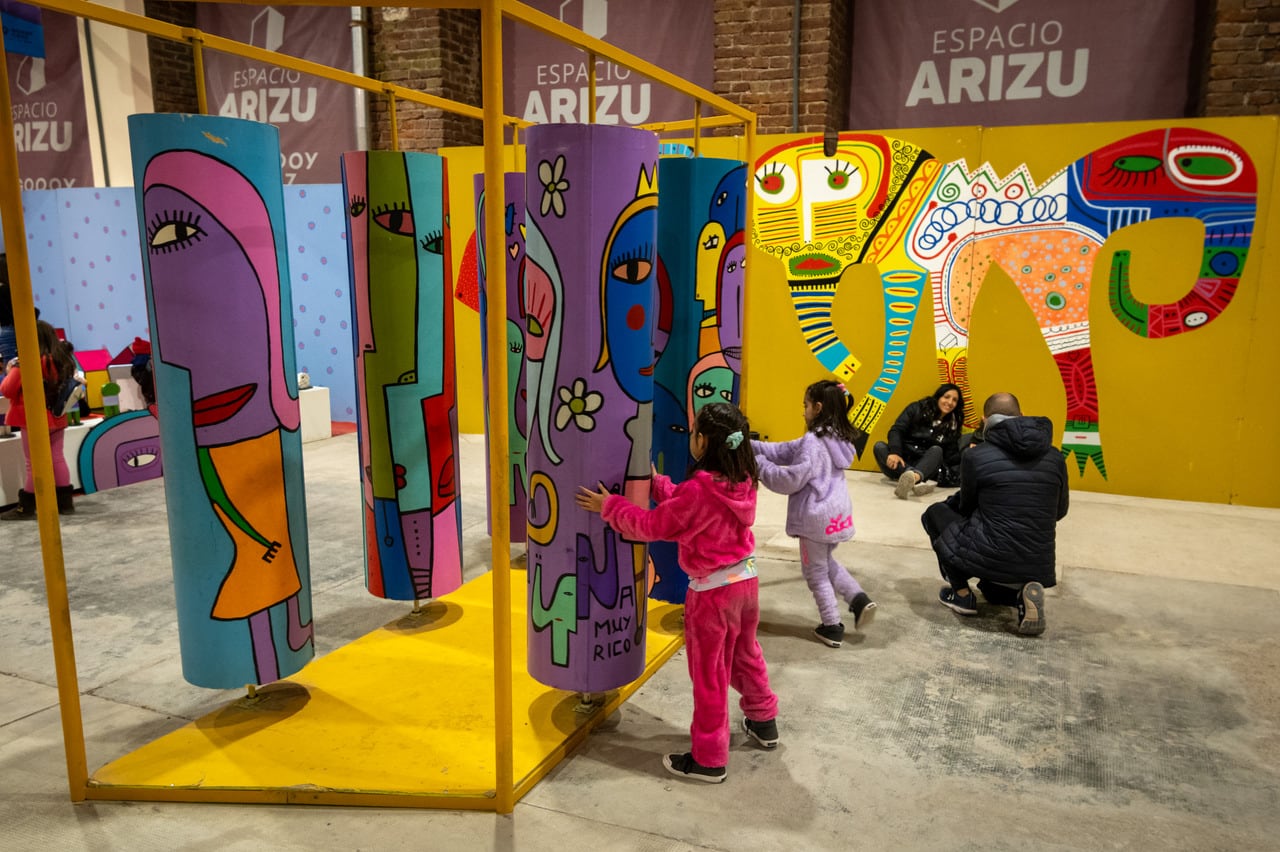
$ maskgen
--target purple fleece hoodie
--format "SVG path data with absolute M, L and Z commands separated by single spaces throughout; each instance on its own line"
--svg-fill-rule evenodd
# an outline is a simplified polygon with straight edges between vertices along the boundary
M 660 474 L 653 477 L 650 497 L 658 504 L 651 510 L 637 506 L 620 494 L 607 497 L 602 508 L 602 519 L 625 538 L 646 541 L 675 541 L 678 547 L 678 565 L 691 578 L 700 579 L 740 561 L 754 552 L 754 538 L 751 528 L 755 518 L 757 491 L 755 483 L 749 479 L 739 483 L 733 483 L 704 471 L 698 471 L 676 486 L 669 477 Z
M 752 446 L 759 468 L 762 483 L 771 490 L 789 496 L 785 531 L 788 535 L 820 542 L 837 542 L 852 539 L 855 532 L 851 511 L 851 502 L 844 473 L 856 455 L 853 445 L 834 437 L 806 432 L 801 438 L 788 442 L 776 443 L 753 441 Z

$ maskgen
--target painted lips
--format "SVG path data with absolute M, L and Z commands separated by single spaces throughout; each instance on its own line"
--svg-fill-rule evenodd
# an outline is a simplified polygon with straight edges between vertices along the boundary
M 251 383 L 215 393 L 194 401 L 192 405 L 192 414 L 193 424 L 197 427 L 207 426 L 223 422 L 236 414 L 248 401 L 256 391 L 256 383 Z

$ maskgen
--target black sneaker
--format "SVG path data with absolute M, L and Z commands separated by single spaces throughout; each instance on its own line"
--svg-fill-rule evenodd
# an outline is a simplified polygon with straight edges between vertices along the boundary
M 1019 596 L 1018 611 L 1018 632 L 1023 635 L 1040 635 L 1045 631 L 1046 625 L 1044 595 L 1044 589 L 1041 583 L 1035 582 L 1030 582 L 1023 587 Z
M 845 629 L 842 623 L 830 624 L 821 624 L 814 629 L 814 634 L 824 643 L 833 648 L 841 647 Z
M 776 720 L 756 721 L 743 718 L 743 730 L 761 746 L 767 749 L 775 748 L 779 739 Z
M 705 767 L 695 761 L 691 753 L 683 754 L 666 754 L 663 759 L 664 766 L 673 774 L 708 783 L 722 783 L 727 776 L 726 767 Z
M 873 621 L 876 614 L 876 603 L 864 592 L 859 592 L 850 603 L 849 610 L 854 616 L 854 629 L 858 631 L 866 629 Z
M 960 596 L 951 586 L 945 586 L 940 590 L 939 597 L 940 603 L 961 615 L 972 616 L 977 614 L 977 608 L 976 599 L 972 592 L 965 596 Z

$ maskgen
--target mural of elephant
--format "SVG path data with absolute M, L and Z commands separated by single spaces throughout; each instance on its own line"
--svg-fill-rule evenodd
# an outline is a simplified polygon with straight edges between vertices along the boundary
M 1130 254 L 1114 252 L 1108 277 L 1110 311 L 1133 333 L 1153 339 L 1202 328 L 1230 305 L 1244 268 L 1256 217 L 1257 175 L 1250 156 L 1234 141 L 1204 130 L 1174 126 L 1133 135 L 1091 152 L 1037 185 L 1024 165 L 1002 178 L 987 163 L 972 171 L 963 160 L 944 164 L 913 143 L 874 134 L 841 133 L 833 156 L 826 156 L 821 136 L 780 145 L 757 159 L 754 181 L 756 204 L 753 237 L 758 248 L 784 262 L 794 309 L 810 348 L 821 363 L 841 379 L 852 377 L 861 364 L 831 323 L 831 307 L 842 273 L 853 263 L 876 263 L 882 280 L 886 322 L 881 372 L 854 413 L 855 426 L 870 432 L 898 384 L 926 279 L 931 286 L 939 376 L 968 390 L 969 319 L 983 281 L 992 265 L 1008 273 L 1032 311 L 1062 377 L 1067 403 L 1062 451 L 1075 457 L 1081 475 L 1090 461 L 1106 476 L 1090 345 L 1088 305 L 1095 260 L 1108 237 L 1125 226 L 1154 219 L 1192 218 L 1204 228 L 1202 261 L 1190 288 L 1174 303 L 1146 305 L 1129 289 Z

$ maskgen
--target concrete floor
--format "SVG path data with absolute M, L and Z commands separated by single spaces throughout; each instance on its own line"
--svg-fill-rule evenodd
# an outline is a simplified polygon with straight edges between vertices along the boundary
M 872 629 L 831 650 L 811 638 L 817 611 L 799 573 L 795 543 L 781 533 L 785 500 L 762 492 L 757 529 L 763 620 L 761 639 L 781 704 L 781 745 L 767 753 L 735 736 L 726 784 L 716 787 L 673 778 L 661 767 L 661 753 L 686 749 L 691 699 L 682 652 L 506 816 L 462 812 L 233 805 L 69 803 L 36 524 L 5 523 L 0 530 L 0 850 L 344 849 L 539 850 L 573 846 L 627 850 L 1020 849 L 1276 849 L 1280 837 L 1280 572 L 1276 567 L 1280 511 L 1077 493 L 1059 533 L 1060 586 L 1048 592 L 1048 632 L 1036 640 L 1015 635 L 1012 610 L 987 608 L 977 619 L 961 619 L 935 602 L 940 579 L 918 519 L 924 500 L 898 501 L 877 475 L 849 474 L 859 536 L 837 551 L 881 607 Z M 180 674 L 162 482 L 152 482 L 80 498 L 63 532 L 90 770 L 241 696 L 188 686 Z M 317 649 L 323 654 L 403 615 L 406 605 L 370 597 L 363 589 L 354 435 L 305 445 Z M 462 437 L 465 552 L 469 577 L 487 568 L 481 437 Z

